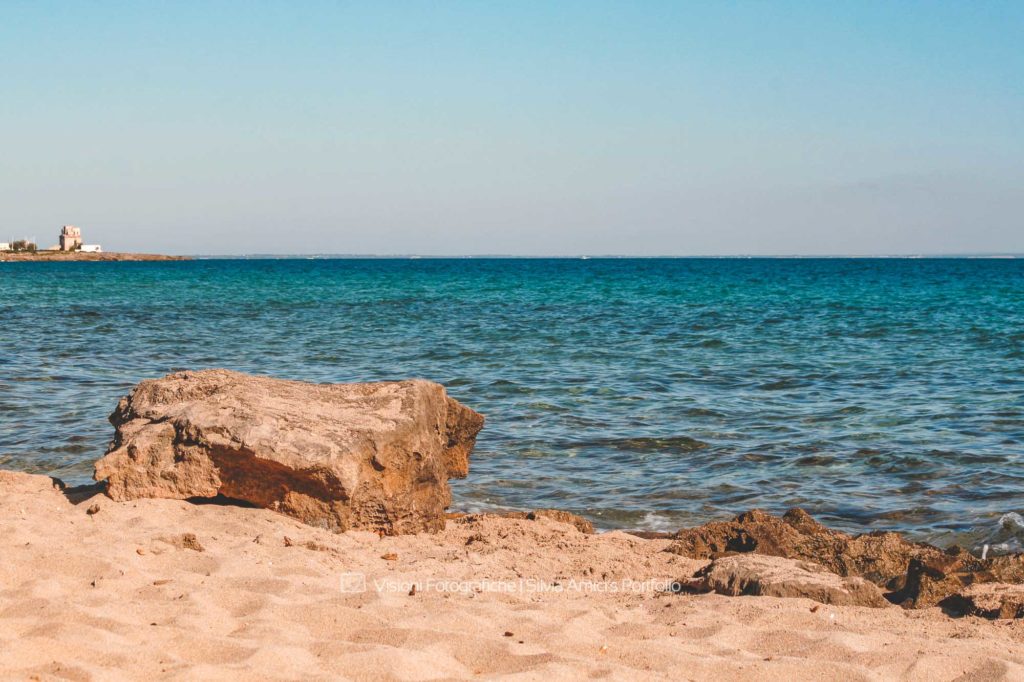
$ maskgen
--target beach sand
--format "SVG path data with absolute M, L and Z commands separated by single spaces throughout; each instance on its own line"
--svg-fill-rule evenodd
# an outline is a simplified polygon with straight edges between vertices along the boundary
M 803 599 L 672 594 L 660 590 L 669 581 L 690 575 L 702 563 L 663 552 L 669 541 L 641 539 L 618 531 L 588 536 L 563 523 L 474 516 L 451 520 L 440 534 L 382 538 L 370 532 L 328 533 L 262 509 L 160 500 L 117 503 L 97 494 L 64 494 L 43 477 L 0 473 L 0 677 L 20 679 L 423 679 L 509 676 L 515 679 L 793 679 L 826 680 L 912 679 L 927 680 L 1024 679 L 1024 627 L 1019 622 L 948 618 L 937 609 L 914 611 L 825 606 Z

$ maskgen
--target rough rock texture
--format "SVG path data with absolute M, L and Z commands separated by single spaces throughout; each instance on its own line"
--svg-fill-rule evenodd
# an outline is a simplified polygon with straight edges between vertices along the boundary
M 991 619 L 1016 619 L 1024 617 L 1024 584 L 987 583 L 971 585 L 943 601 L 942 606 L 948 611 L 957 615 L 971 615 Z
M 983 560 L 960 548 L 945 550 L 926 544 L 907 541 L 898 533 L 878 532 L 854 536 L 825 528 L 801 509 L 793 509 L 780 518 L 758 510 L 745 513 L 728 522 L 714 522 L 699 527 L 681 530 L 667 551 L 692 558 L 713 559 L 734 554 L 751 553 L 812 561 L 843 577 L 861 577 L 888 590 L 886 596 L 890 601 L 912 608 L 924 608 L 937 605 L 971 584 L 997 582 L 1024 583 L 1024 555 L 1004 556 Z
M 890 606 L 877 586 L 861 578 L 839 576 L 817 563 L 764 555 L 747 554 L 719 558 L 695 574 L 694 580 L 683 584 L 692 591 L 712 592 L 729 596 L 768 596 L 786 598 L 806 598 L 826 604 L 867 606 L 876 608 Z
M 759 510 L 748 511 L 727 522 L 715 522 L 694 528 L 681 530 L 669 551 L 688 557 L 713 559 L 733 553 L 755 552 L 761 554 L 813 561 L 842 576 L 857 576 L 888 587 L 899 587 L 911 559 L 943 553 L 938 548 L 905 540 L 898 533 L 886 532 L 871 533 L 854 537 L 826 528 L 801 509 L 793 509 L 780 518 Z
M 441 385 L 421 380 L 359 384 L 315 384 L 258 377 L 222 370 L 177 373 L 140 383 L 109 418 L 117 432 L 106 456 L 96 463 L 95 479 L 107 482 L 107 492 L 115 501 L 149 497 L 181 499 L 222 495 L 286 513 L 306 523 L 336 531 L 359 528 L 392 534 L 439 530 L 444 527 L 444 509 L 451 503 L 447 478 L 465 477 L 476 435 L 483 426 L 483 417 L 449 397 Z
M 889 598 L 894 601 L 915 608 L 925 608 L 944 604 L 945 600 L 974 584 L 997 583 L 1024 584 L 1024 555 L 1000 556 L 982 560 L 962 548 L 956 547 L 946 552 L 914 558 L 910 561 L 903 588 L 891 594 Z

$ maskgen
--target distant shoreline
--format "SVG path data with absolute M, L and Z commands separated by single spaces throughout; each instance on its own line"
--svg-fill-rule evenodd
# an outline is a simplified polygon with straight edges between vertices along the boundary
M 542 255 L 488 254 L 450 255 L 394 254 L 342 254 L 328 253 L 256 254 L 197 254 L 189 257 L 198 260 L 975 260 L 1009 260 L 1024 259 L 1024 254 L 1011 253 L 919 254 L 890 254 L 778 255 L 747 255 L 743 254 L 721 255 L 602 255 L 583 254 L 575 255 Z
M 217 254 L 175 255 L 111 252 L 94 253 L 49 251 L 33 252 L 0 252 L 0 262 L 23 262 L 147 261 L 236 260 L 476 260 L 593 260 L 597 261 L 622 260 L 1017 260 L 1024 259 L 1024 254 L 983 254 L 869 255 L 709 255 L 688 256 L 670 255 L 649 256 L 625 255 L 554 255 L 550 256 L 489 254 L 457 255 L 407 255 L 401 254 L 387 255 L 365 254 Z
M 107 252 L 94 253 L 90 252 L 41 251 L 34 252 L 0 252 L 0 262 L 80 262 L 101 261 L 105 262 L 116 261 L 172 261 L 191 260 L 191 257 L 154 254 Z

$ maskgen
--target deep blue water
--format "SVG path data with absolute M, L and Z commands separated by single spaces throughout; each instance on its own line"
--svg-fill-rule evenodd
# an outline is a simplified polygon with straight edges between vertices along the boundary
M 679 527 L 759 506 L 774 511 L 800 505 L 832 525 L 849 529 L 896 528 L 941 542 L 961 533 L 990 527 L 1003 512 L 1024 511 L 1024 260 L 718 259 L 458 260 L 209 260 L 157 263 L 0 263 L 0 466 L 46 473 L 84 483 L 113 433 L 105 418 L 136 381 L 184 368 L 222 367 L 310 381 L 366 381 L 420 376 L 443 382 L 454 396 L 488 416 L 467 480 L 455 483 L 455 509 L 559 507 L 585 514 L 605 527 Z

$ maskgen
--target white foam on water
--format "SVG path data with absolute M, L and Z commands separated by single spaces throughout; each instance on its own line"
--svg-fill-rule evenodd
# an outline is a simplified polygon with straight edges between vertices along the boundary
M 644 516 L 641 522 L 641 527 L 648 530 L 659 532 L 673 532 L 679 530 L 680 525 L 678 521 L 667 515 L 654 512 L 647 512 Z
M 974 547 L 974 552 L 984 559 L 989 557 L 1024 552 L 1024 516 L 1016 512 L 1008 512 L 999 517 L 994 529 L 988 537 L 978 545 Z

